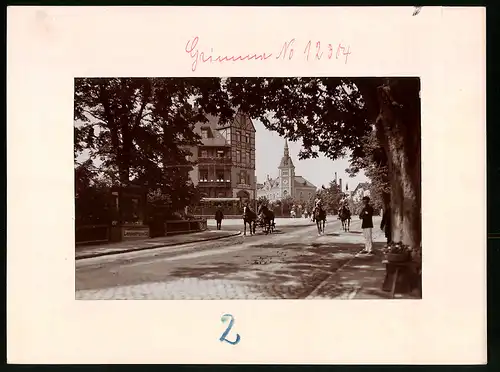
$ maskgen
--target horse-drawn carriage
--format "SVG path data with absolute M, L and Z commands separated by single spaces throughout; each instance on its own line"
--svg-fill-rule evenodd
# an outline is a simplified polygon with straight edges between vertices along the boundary
M 275 220 L 274 212 L 264 205 L 261 204 L 256 214 L 247 204 L 243 211 L 244 233 L 246 236 L 246 227 L 248 223 L 249 229 L 251 235 L 256 233 L 256 226 L 261 227 L 263 232 L 267 234 L 274 232 L 275 228 Z

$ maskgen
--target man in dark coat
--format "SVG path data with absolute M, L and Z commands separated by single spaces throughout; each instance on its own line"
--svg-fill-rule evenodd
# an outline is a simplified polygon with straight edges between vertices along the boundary
M 390 207 L 388 207 L 384 210 L 382 220 L 379 228 L 385 232 L 385 236 L 387 240 L 387 243 L 390 243 L 392 239 L 391 218 L 391 211 Z
M 363 233 L 365 240 L 365 249 L 360 253 L 367 254 L 373 254 L 372 249 L 372 243 L 373 213 L 373 208 L 370 204 L 370 198 L 366 195 L 363 199 L 363 203 L 364 205 L 359 216 L 362 221 L 362 225 Z
M 224 217 L 223 213 L 220 207 L 219 205 L 215 213 L 215 218 L 217 225 L 217 230 L 220 230 L 221 228 L 221 223 Z

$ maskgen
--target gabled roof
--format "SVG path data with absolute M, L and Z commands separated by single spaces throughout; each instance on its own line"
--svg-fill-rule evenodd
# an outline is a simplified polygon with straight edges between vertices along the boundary
M 362 182 L 364 183 L 359 183 L 356 187 L 353 192 L 354 193 L 358 192 L 358 190 L 363 189 L 361 190 L 366 190 L 370 188 L 370 183 L 366 182 Z
M 196 123 L 194 128 L 194 132 L 201 135 L 202 129 L 205 128 L 209 129 L 209 138 L 202 138 L 201 141 L 204 146 L 231 146 L 227 142 L 225 138 L 219 132 L 217 129 L 217 121 L 215 117 L 210 118 L 206 118 L 210 120 L 206 123 Z
M 301 176 L 295 176 L 294 179 L 295 183 L 295 187 L 308 187 L 315 188 L 317 187 L 303 177 Z
M 256 132 L 255 126 L 254 126 L 252 118 L 248 115 L 244 113 L 240 112 L 237 112 L 234 119 L 239 121 L 239 117 L 244 116 L 247 120 L 246 119 L 247 124 L 246 129 L 251 131 Z M 216 127 L 217 128 L 221 129 L 230 127 L 232 123 L 234 126 L 234 121 L 233 123 L 229 122 L 224 124 L 220 123 L 218 117 L 216 117 L 212 115 L 206 115 L 206 117 L 211 123 L 215 123 Z

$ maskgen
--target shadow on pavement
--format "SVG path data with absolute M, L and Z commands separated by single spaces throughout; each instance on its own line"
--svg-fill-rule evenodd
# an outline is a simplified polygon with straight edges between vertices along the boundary
M 345 264 L 354 258 L 355 254 L 363 248 L 363 244 L 335 242 L 307 244 L 303 243 L 277 244 L 270 243 L 262 244 L 256 244 L 249 250 L 239 253 L 236 262 L 217 262 L 176 269 L 170 273 L 172 277 L 228 280 L 252 287 L 256 291 L 275 298 L 292 299 L 306 298 L 316 287 L 329 278 L 333 279 L 334 284 L 326 287 L 321 294 L 326 295 L 325 291 L 329 290 L 328 297 L 338 296 L 346 288 L 342 285 L 338 285 L 338 279 L 333 275 Z M 380 277 L 370 278 L 372 271 L 367 270 L 362 274 L 368 277 L 367 281 L 379 286 L 381 283 L 375 284 Z M 371 261 L 381 257 L 369 257 Z M 245 264 L 240 264 L 243 259 Z

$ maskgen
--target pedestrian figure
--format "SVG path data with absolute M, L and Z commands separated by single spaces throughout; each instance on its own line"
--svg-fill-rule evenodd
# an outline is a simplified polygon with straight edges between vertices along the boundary
M 217 230 L 221 230 L 221 223 L 224 217 L 223 213 L 219 205 L 215 213 L 215 218 L 217 226 Z
M 372 220 L 373 214 L 373 208 L 370 204 L 370 198 L 366 195 L 363 199 L 364 206 L 363 207 L 360 214 L 360 218 L 362 221 L 362 225 L 363 233 L 365 240 L 365 249 L 360 253 L 365 254 L 373 254 L 372 249 L 372 238 L 373 218 Z
M 388 207 L 384 210 L 382 220 L 379 228 L 385 232 L 385 236 L 387 240 L 387 243 L 390 243 L 392 240 L 391 216 L 391 211 L 390 207 Z

